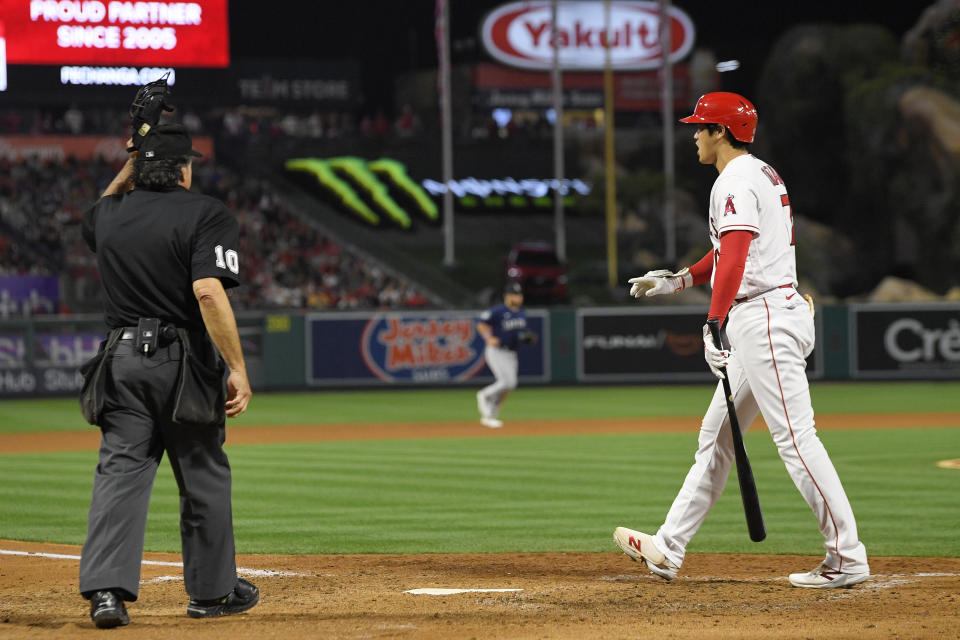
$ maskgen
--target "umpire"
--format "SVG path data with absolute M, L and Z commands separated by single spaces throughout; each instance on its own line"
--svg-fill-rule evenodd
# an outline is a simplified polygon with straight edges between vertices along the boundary
M 166 450 L 180 493 L 180 524 L 185 588 L 190 597 L 186 613 L 192 617 L 213 617 L 246 611 L 258 603 L 259 589 L 237 576 L 231 504 L 231 470 L 224 450 L 225 418 L 243 414 L 252 398 L 234 314 L 224 289 L 239 285 L 238 222 L 219 200 L 191 192 L 193 157 L 199 156 L 185 127 L 170 124 L 152 128 L 99 199 L 83 216 L 83 237 L 96 256 L 103 289 L 107 336 L 97 356 L 85 365 L 81 407 L 87 420 L 101 428 L 102 437 L 79 573 L 79 590 L 91 603 L 91 618 L 99 629 L 129 624 L 124 602 L 137 600 L 149 499 L 159 463 Z

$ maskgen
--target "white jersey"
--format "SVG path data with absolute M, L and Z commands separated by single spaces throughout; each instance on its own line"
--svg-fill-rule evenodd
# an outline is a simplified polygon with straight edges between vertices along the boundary
M 709 212 L 710 236 L 714 251 L 714 268 L 719 255 L 720 237 L 725 231 L 746 230 L 754 234 L 746 260 L 743 278 L 735 299 L 751 298 L 774 288 L 797 283 L 792 209 L 784 182 L 772 167 L 749 153 L 735 158 L 727 164 L 715 182 L 711 191 Z
M 865 547 L 860 541 L 853 512 L 835 468 L 816 432 L 805 366 L 815 344 L 815 323 L 805 300 L 795 291 L 796 273 L 791 210 L 786 188 L 775 169 L 747 153 L 730 161 L 716 180 L 710 199 L 710 229 L 715 265 L 722 232 L 744 229 L 753 233 L 737 298 L 747 298 L 729 310 L 727 332 L 732 350 L 726 372 L 731 393 L 720 382 L 701 424 L 699 444 L 692 466 L 665 519 L 651 543 L 678 568 L 683 563 L 686 548 L 725 487 L 735 455 L 727 403 L 731 398 L 743 432 L 761 412 L 787 471 L 817 518 L 826 553 L 824 562 L 831 576 L 840 572 L 863 577 L 870 573 Z

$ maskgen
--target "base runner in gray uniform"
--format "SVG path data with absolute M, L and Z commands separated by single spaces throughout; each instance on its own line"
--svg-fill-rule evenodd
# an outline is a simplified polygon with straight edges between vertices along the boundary
M 79 571 L 79 592 L 91 602 L 91 618 L 97 628 L 112 628 L 130 623 L 124 601 L 137 601 L 149 501 L 158 466 L 166 451 L 179 489 L 181 537 L 185 588 L 190 597 L 186 613 L 192 617 L 212 617 L 242 612 L 256 605 L 260 592 L 250 583 L 237 577 L 231 502 L 231 469 L 224 450 L 225 418 L 244 414 L 251 396 L 235 319 L 225 289 L 239 284 L 239 226 L 234 216 L 218 200 L 191 192 L 193 151 L 190 136 L 179 124 L 154 126 L 100 199 L 84 214 L 82 230 L 88 245 L 96 254 L 102 284 L 107 337 L 97 355 L 83 367 L 82 410 L 87 421 L 100 427 L 102 436 Z
M 509 282 L 504 291 L 504 302 L 484 312 L 477 321 L 477 331 L 485 339 L 486 345 L 484 354 L 487 365 L 495 377 L 495 381 L 477 393 L 478 409 L 481 415 L 481 423 L 488 428 L 498 428 L 504 425 L 497 417 L 501 407 L 509 393 L 517 387 L 519 363 L 517 349 L 520 344 L 535 344 L 538 336 L 527 328 L 527 317 L 522 307 L 523 297 L 521 284 L 514 282 Z

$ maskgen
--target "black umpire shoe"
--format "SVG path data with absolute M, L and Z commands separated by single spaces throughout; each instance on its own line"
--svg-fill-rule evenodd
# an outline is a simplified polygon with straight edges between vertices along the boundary
M 239 613 L 250 609 L 258 603 L 259 597 L 259 591 L 257 587 L 243 579 L 238 579 L 237 583 L 232 591 L 225 596 L 214 600 L 203 600 L 191 599 L 187 608 L 187 615 L 194 618 L 200 618 L 217 617 Z
M 129 618 L 123 601 L 114 591 L 102 590 L 93 593 L 91 597 L 91 618 L 97 628 L 112 628 L 129 624 Z

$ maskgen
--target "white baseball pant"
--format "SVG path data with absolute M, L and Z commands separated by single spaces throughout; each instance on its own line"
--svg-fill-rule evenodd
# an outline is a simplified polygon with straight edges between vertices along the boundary
M 729 315 L 727 334 L 734 351 L 727 371 L 742 432 L 762 413 L 786 469 L 817 518 L 826 550 L 826 564 L 833 569 L 847 573 L 869 573 L 865 546 L 859 541 L 854 514 L 836 471 L 814 427 L 814 417 L 805 370 L 805 359 L 813 349 L 815 337 L 814 323 L 807 304 L 794 289 L 788 287 L 734 306 Z M 735 457 L 722 383 L 717 389 L 703 419 L 695 461 L 655 538 L 655 543 L 674 564 L 681 566 L 686 547 L 723 491 Z
M 480 390 L 481 396 L 491 409 L 490 417 L 496 417 L 503 402 L 510 391 L 516 389 L 518 382 L 518 357 L 516 351 L 498 346 L 487 345 L 484 353 L 487 364 L 495 378 L 496 381 Z

